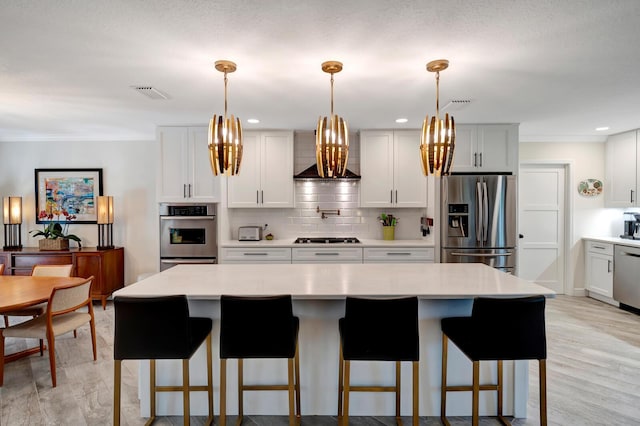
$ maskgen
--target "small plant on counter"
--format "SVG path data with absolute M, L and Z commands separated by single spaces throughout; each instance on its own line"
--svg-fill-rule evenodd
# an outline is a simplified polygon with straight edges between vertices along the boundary
M 41 220 L 49 220 L 50 222 L 46 224 L 42 230 L 36 230 L 30 231 L 33 237 L 43 236 L 46 239 L 62 239 L 73 240 L 77 242 L 79 247 L 81 247 L 81 240 L 78 236 L 68 233 L 69 222 L 76 219 L 76 215 L 70 213 L 63 209 L 57 209 L 49 208 L 48 212 L 44 210 L 40 211 L 38 218 Z M 64 218 L 61 220 L 61 215 Z
M 382 212 L 378 218 L 378 219 L 383 226 L 395 226 L 399 222 L 399 218 L 395 217 L 392 214 L 388 215 Z

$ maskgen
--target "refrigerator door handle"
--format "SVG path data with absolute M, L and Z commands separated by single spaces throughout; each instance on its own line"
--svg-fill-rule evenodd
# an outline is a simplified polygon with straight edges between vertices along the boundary
M 452 252 L 451 255 L 454 256 L 476 257 L 502 257 L 511 256 L 514 254 L 510 252 L 506 253 L 472 253 L 456 252 Z
M 483 215 L 484 211 L 481 203 L 483 198 L 482 193 L 482 188 L 481 183 L 479 180 L 476 184 L 476 222 L 475 227 L 476 241 L 479 243 L 483 241 L 482 233 L 483 233 L 482 227 L 483 225 Z
M 484 212 L 482 217 L 483 221 L 482 228 L 483 226 L 482 237 L 482 241 L 487 241 L 488 237 L 488 222 L 489 218 L 488 201 L 488 191 L 486 182 L 482 182 L 483 189 L 482 208 Z

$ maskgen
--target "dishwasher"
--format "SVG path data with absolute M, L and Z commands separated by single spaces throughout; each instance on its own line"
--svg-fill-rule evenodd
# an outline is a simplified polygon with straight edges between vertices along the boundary
M 619 245 L 615 245 L 614 253 L 613 290 L 613 299 L 624 305 L 640 310 L 640 248 Z

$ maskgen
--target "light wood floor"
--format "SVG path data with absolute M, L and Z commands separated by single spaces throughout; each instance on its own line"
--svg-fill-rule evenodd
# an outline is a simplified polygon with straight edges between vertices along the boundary
M 615 425 L 640 425 L 640 316 L 623 311 L 589 298 L 561 296 L 547 303 L 548 362 L 548 412 L 550 425 Z M 107 425 L 112 422 L 113 382 L 113 308 L 110 302 L 105 312 L 95 305 L 98 341 L 98 361 L 93 363 L 88 327 L 80 329 L 76 340 L 70 335 L 59 338 L 56 346 L 58 387 L 52 389 L 47 355 L 30 357 L 5 366 L 5 385 L 0 390 L 0 425 Z M 138 417 L 136 362 L 124 362 L 123 367 L 123 425 L 142 425 L 146 420 Z M 514 425 L 538 425 L 537 363 L 531 362 L 529 419 L 515 419 Z M 287 425 L 287 419 L 283 416 L 246 416 L 244 425 Z M 351 425 L 394 425 L 394 420 L 390 417 L 352 417 Z M 327 416 L 303 416 L 303 425 L 315 426 L 336 425 L 336 418 Z M 13 352 L 26 346 L 23 340 L 7 339 L 7 353 Z M 164 417 L 155 422 L 160 425 L 182 425 L 182 419 L 178 417 Z M 426 417 L 420 420 L 421 425 L 441 425 L 438 418 Z M 453 425 L 470 424 L 469 418 L 451 418 Z M 482 425 L 499 424 L 493 418 L 482 419 Z M 203 423 L 204 417 L 193 417 L 192 424 L 199 425 Z M 404 424 L 411 424 L 407 417 Z

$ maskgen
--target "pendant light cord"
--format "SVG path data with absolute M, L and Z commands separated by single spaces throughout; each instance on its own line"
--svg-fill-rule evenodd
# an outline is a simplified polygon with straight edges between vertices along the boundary
M 227 71 L 225 67 L 224 76 L 224 117 L 226 122 L 227 114 L 227 83 L 228 85 Z
M 439 120 L 439 71 L 437 71 L 436 74 L 436 120 L 440 121 Z
M 331 98 L 330 105 L 331 117 L 333 117 L 334 113 L 334 99 L 333 95 L 334 91 L 334 80 L 333 73 L 331 73 L 331 80 L 330 78 L 331 86 Z

